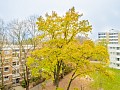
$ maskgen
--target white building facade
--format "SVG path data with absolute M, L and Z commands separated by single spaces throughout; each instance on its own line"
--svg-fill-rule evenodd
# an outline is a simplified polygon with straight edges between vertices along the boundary
M 117 45 L 113 44 L 108 44 L 108 48 L 110 61 L 110 65 L 109 66 L 113 68 L 120 69 L 120 44 L 115 44 Z
M 104 40 L 102 39 L 106 40 L 106 41 L 108 44 L 108 50 L 109 54 L 110 64 L 109 66 L 112 68 L 120 69 L 120 31 L 114 30 L 113 29 L 108 32 L 99 32 L 98 35 L 98 39 L 100 40 Z

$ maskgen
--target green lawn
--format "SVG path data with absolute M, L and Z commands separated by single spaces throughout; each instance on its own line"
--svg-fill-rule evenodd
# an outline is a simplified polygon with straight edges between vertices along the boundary
M 111 79 L 103 75 L 101 75 L 101 74 L 96 72 L 96 73 L 92 75 L 94 78 L 94 83 L 92 83 L 91 87 L 92 85 L 92 89 L 93 88 L 96 90 L 98 90 L 100 87 L 104 89 L 102 90 L 120 90 L 120 70 L 113 69 L 107 68 L 110 70 L 113 72 L 114 72 L 114 79 Z

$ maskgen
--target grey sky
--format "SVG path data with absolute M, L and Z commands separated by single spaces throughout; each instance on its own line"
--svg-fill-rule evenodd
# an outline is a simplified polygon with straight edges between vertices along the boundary
M 8 21 L 19 18 L 19 19 L 23 19 L 26 18 L 31 15 L 43 15 L 47 12 L 50 13 L 51 11 L 55 11 L 59 14 L 62 15 L 73 6 L 74 6 L 79 13 L 83 13 L 84 16 L 83 17 L 84 19 L 88 19 L 91 24 L 92 24 L 93 28 L 92 35 L 90 35 L 94 40 L 97 39 L 97 33 L 101 31 L 107 31 L 111 29 L 115 29 L 120 30 L 120 0 L 0 0 L 0 18 L 1 18 L 6 21 Z

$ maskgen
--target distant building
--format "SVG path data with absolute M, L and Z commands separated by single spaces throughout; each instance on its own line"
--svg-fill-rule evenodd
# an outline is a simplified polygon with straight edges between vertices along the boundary
M 102 39 L 107 40 L 105 41 L 109 43 L 107 44 L 120 44 L 120 31 L 112 29 L 113 30 L 111 30 L 108 32 L 99 32 L 98 35 L 98 39 L 100 40 L 104 40 Z
M 22 79 L 20 75 L 21 74 L 23 73 L 22 67 L 24 66 L 25 62 L 24 54 L 28 49 L 32 49 L 34 47 L 31 45 L 24 45 L 22 51 L 22 56 L 21 54 L 22 59 L 21 61 L 19 60 L 20 54 L 20 49 L 18 45 L 14 45 L 8 46 L 10 45 L 6 45 L 2 47 L 1 50 L 0 59 L 0 61 L 1 59 L 0 64 L 1 66 L 1 60 L 3 62 L 3 67 L 0 66 L 0 69 L 4 68 L 3 69 L 4 84 L 6 85 L 9 84 L 19 84 L 19 83 Z M 2 80 L 0 78 L 0 84 Z
M 103 40 L 107 40 L 105 41 L 108 42 L 108 50 L 109 54 L 110 64 L 109 66 L 113 68 L 120 69 L 120 31 L 112 29 L 113 30 L 111 30 L 108 32 L 100 32 L 98 33 L 98 37 L 99 41 Z
M 120 44 L 115 44 L 117 45 L 113 44 L 108 44 L 108 48 L 110 61 L 110 65 L 109 66 L 113 68 L 120 69 Z

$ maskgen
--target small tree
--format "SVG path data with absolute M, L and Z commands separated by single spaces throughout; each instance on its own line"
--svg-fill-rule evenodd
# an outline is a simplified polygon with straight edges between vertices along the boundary
M 1 76 L 0 77 L 2 81 L 1 84 L 1 90 L 4 90 L 4 76 L 3 76 L 4 74 L 3 70 L 4 66 L 4 60 L 3 62 L 4 56 L 2 50 L 4 46 L 5 44 L 6 46 L 7 39 L 6 35 L 7 37 L 6 32 L 6 30 L 4 21 L 1 19 L 0 20 L 0 64 L 1 70 L 0 68 L 1 74 Z
M 38 19 L 34 17 L 36 16 L 32 16 L 35 18 L 30 18 L 26 20 L 21 21 L 17 20 L 15 20 L 8 24 L 8 28 L 10 32 L 9 31 L 12 42 L 13 41 L 12 43 L 13 45 L 17 45 L 19 48 L 19 53 L 20 53 L 19 58 L 19 62 L 21 65 L 20 67 L 22 68 L 22 72 L 24 73 L 19 73 L 21 77 L 24 81 L 26 90 L 29 90 L 30 76 L 30 72 L 28 66 L 26 64 L 28 55 L 30 54 L 30 51 L 34 50 L 38 42 L 36 44 L 36 40 L 35 38 L 37 30 L 36 29 L 36 21 L 34 20 Z M 24 61 L 23 59 L 24 57 Z
M 94 45 L 94 44 L 91 40 L 87 40 L 82 43 L 84 44 L 81 44 L 81 45 L 77 47 L 76 45 L 72 44 L 73 45 L 77 48 L 77 50 L 73 52 L 71 52 L 71 57 L 72 57 L 76 60 L 73 62 L 75 65 L 75 69 L 74 67 L 73 73 L 72 75 L 69 83 L 67 89 L 68 90 L 70 89 L 70 86 L 73 80 L 78 77 L 80 76 L 81 78 L 81 76 L 90 75 L 92 73 L 98 71 L 96 72 L 100 72 L 107 75 L 105 76 L 108 76 L 109 72 L 105 69 L 106 67 L 109 63 L 108 54 L 107 50 L 104 46 L 96 45 L 98 46 Z M 80 53 L 76 55 L 76 52 Z M 75 58 L 76 56 L 80 58 Z M 75 54 L 72 54 L 73 53 Z

